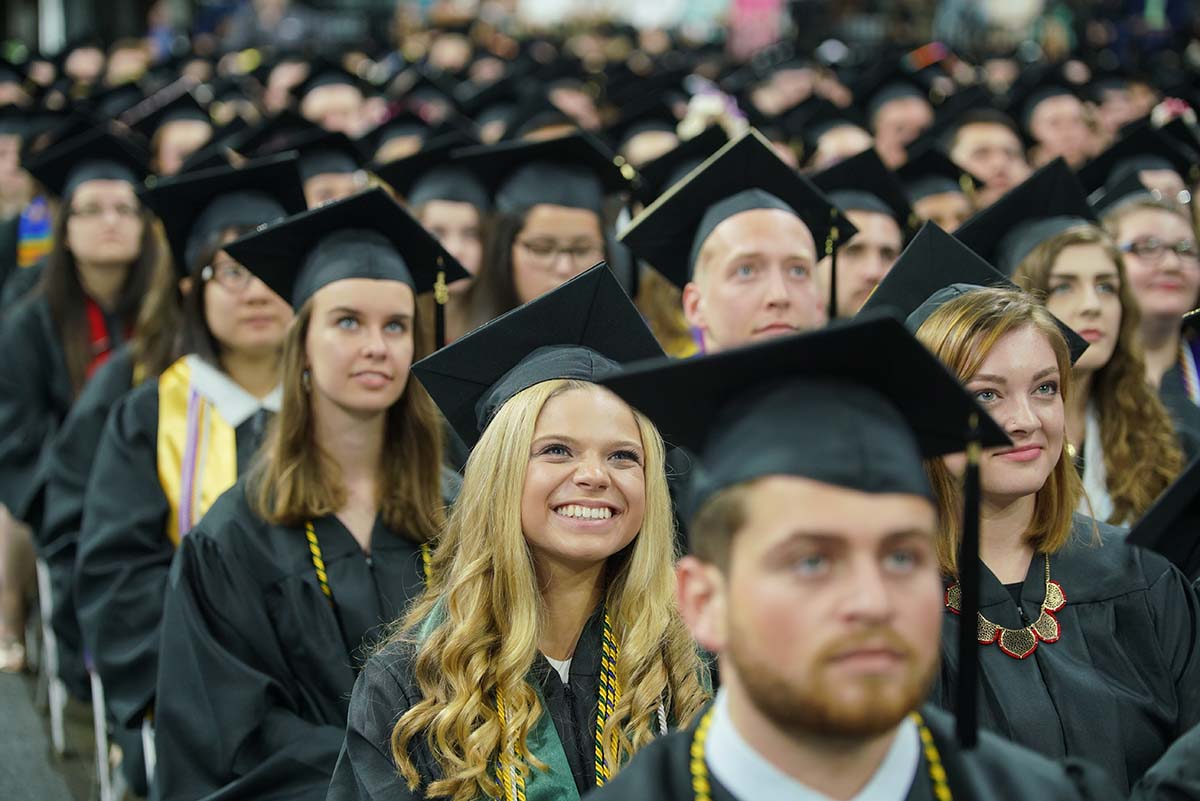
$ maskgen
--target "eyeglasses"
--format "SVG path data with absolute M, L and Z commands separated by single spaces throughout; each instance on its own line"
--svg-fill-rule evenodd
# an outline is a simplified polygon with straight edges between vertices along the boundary
M 201 279 L 205 282 L 213 280 L 226 289 L 235 292 L 245 289 L 253 274 L 240 264 L 230 261 L 217 264 L 211 264 L 204 267 L 201 273 Z
M 1118 245 L 1122 253 L 1131 253 L 1151 263 L 1157 263 L 1163 259 L 1167 250 L 1173 251 L 1182 262 L 1193 263 L 1200 261 L 1200 248 L 1194 240 L 1180 240 L 1174 243 L 1168 244 L 1154 237 L 1147 237 Z
M 139 207 L 131 204 L 118 204 L 114 206 L 104 206 L 97 204 L 89 204 L 78 207 L 70 207 L 69 212 L 70 216 L 83 219 L 92 220 L 106 216 L 111 213 L 121 220 L 128 220 L 140 216 L 141 211 Z
M 518 240 L 518 244 L 527 252 L 532 261 L 546 267 L 552 266 L 560 254 L 567 256 L 576 267 L 589 267 L 603 259 L 603 245 L 595 243 L 584 243 L 567 246 L 548 241 L 540 241 Z

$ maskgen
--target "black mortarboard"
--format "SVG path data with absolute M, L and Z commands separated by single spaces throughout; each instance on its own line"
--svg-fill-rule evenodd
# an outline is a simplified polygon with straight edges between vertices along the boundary
M 233 149 L 246 156 L 259 156 L 290 149 L 297 138 L 304 136 L 310 136 L 322 129 L 290 110 L 284 110 L 274 117 L 264 121 L 236 136 L 231 142 Z
M 1136 172 L 1125 175 L 1119 180 L 1104 188 L 1092 193 L 1089 197 L 1091 207 L 1096 215 L 1102 218 L 1128 202 L 1140 200 L 1167 201 L 1178 202 L 1178 198 L 1166 198 L 1157 190 L 1151 189 L 1144 185 Z
M 844 211 L 852 210 L 873 212 L 889 216 L 896 221 L 905 236 L 916 227 L 916 219 L 900 181 L 882 162 L 874 149 L 867 149 L 861 153 L 843 160 L 811 177 L 812 182 L 823 191 L 836 206 Z
M 600 215 L 606 195 L 628 189 L 637 174 L 621 157 L 614 154 L 589 135 L 582 133 L 541 142 L 506 142 L 462 149 L 455 154 L 455 160 L 478 174 L 493 194 L 495 208 L 502 213 L 517 213 L 539 204 L 589 209 Z
M 805 160 L 809 159 L 818 147 L 820 138 L 830 131 L 843 127 L 856 127 L 866 132 L 870 130 L 867 123 L 854 108 L 841 109 L 826 99 L 813 96 L 780 115 L 779 123 L 789 134 L 802 140 L 805 150 Z
M 920 230 L 862 307 L 860 313 L 883 310 L 904 321 L 907 328 L 914 333 L 943 304 L 974 288 L 989 287 L 1016 289 L 1020 288 L 961 242 L 929 221 Z M 1089 343 L 1060 321 L 1059 327 L 1067 341 L 1073 364 L 1086 350 Z
M 14 135 L 24 138 L 28 136 L 30 131 L 30 112 L 25 109 L 12 105 L 0 106 L 0 135 Z
M 1163 134 L 1181 145 L 1189 151 L 1195 153 L 1200 153 L 1200 134 L 1196 131 L 1195 126 L 1181 117 L 1177 117 L 1163 125 L 1158 130 Z M 1185 180 L 1192 184 L 1200 182 L 1200 177 L 1194 176 L 1198 168 L 1194 164 L 1184 176 Z
M 322 287 L 339 280 L 359 278 L 400 281 L 412 287 L 417 294 L 427 292 L 439 285 L 470 277 L 438 241 L 382 189 L 373 188 L 272 223 L 225 246 L 225 250 L 298 310 Z
M 555 289 L 495 319 L 413 365 L 412 370 L 462 440 L 472 447 L 500 407 L 516 394 L 533 385 L 558 378 L 596 381 L 615 372 L 619 364 L 662 355 L 661 347 L 612 272 L 602 263 L 567 281 Z
M 80 184 L 92 180 L 123 180 L 139 187 L 148 173 L 147 154 L 143 148 L 126 138 L 116 136 L 105 126 L 72 138 L 38 154 L 26 164 L 27 170 L 52 193 L 66 201 Z
M 295 154 L 289 153 L 266 157 L 237 168 L 226 166 L 149 181 L 143 195 L 145 202 L 161 219 L 171 247 L 176 269 L 181 276 L 186 275 L 214 235 L 232 226 L 259 226 L 305 210 L 306 206 Z
M 741 212 L 763 208 L 781 209 L 794 213 L 808 226 L 818 250 L 817 259 L 829 254 L 841 238 L 847 239 L 857 232 L 823 192 L 780 160 L 769 144 L 756 130 L 752 129 L 726 145 L 645 209 L 620 234 L 619 239 L 634 253 L 679 287 L 685 287 L 691 278 L 695 260 L 705 240 L 722 221 Z
M 138 119 L 128 122 L 132 127 L 148 139 L 153 137 L 156 131 L 167 123 L 183 120 L 200 121 L 212 126 L 212 119 L 207 112 L 190 93 L 184 92 L 169 101 L 140 115 Z M 133 111 L 140 110 L 140 103 L 138 108 Z
M 1191 182 L 1200 155 L 1176 140 L 1145 124 L 1128 134 L 1079 169 L 1077 175 L 1086 192 L 1091 192 L 1100 188 L 1114 186 L 1122 179 L 1131 174 L 1135 175 L 1142 170 L 1167 170 L 1175 172 L 1186 182 Z
M 866 118 L 873 126 L 875 115 L 887 102 L 908 97 L 915 97 L 929 102 L 929 89 L 915 76 L 906 70 L 894 65 L 888 65 L 873 72 L 860 81 L 854 92 L 856 101 L 864 110 Z
M 230 166 L 233 162 L 230 156 L 233 152 L 228 146 L 221 142 L 211 142 L 186 157 L 182 163 L 178 174 L 193 173 L 214 168 Z
M 910 157 L 904 165 L 897 169 L 895 173 L 901 182 L 910 202 L 915 203 L 930 196 L 947 193 L 958 193 L 970 196 L 981 186 L 982 182 L 956 164 L 943 153 L 934 147 L 927 147 L 918 154 Z
M 1200 458 L 1192 462 L 1175 481 L 1166 489 L 1132 529 L 1126 540 L 1130 544 L 1152 549 L 1166 557 L 1192 582 L 1200 578 L 1200 536 L 1196 535 L 1200 527 Z
M 1059 69 L 1048 67 L 1037 73 L 1033 78 L 1017 83 L 1010 91 L 1006 108 L 1008 112 L 1018 123 L 1023 131 L 1028 131 L 1031 119 L 1036 107 L 1045 101 L 1054 97 L 1065 96 L 1079 98 L 1079 91 L 1062 77 Z
M 676 134 L 679 121 L 673 110 L 661 97 L 656 95 L 652 97 L 642 97 L 632 105 L 622 108 L 621 118 L 606 130 L 607 137 L 614 149 L 618 151 L 639 134 L 650 132 L 662 132 Z
M 921 459 L 964 451 L 970 438 L 970 416 L 978 416 L 978 441 L 986 447 L 1009 444 L 1004 432 L 980 409 L 954 376 L 897 321 L 885 315 L 869 315 L 837 322 L 821 330 L 685 360 L 659 360 L 631 365 L 602 383 L 650 418 L 668 443 L 688 449 L 700 457 L 687 505 L 693 515 L 714 492 L 767 475 L 793 475 L 867 492 L 900 492 L 932 497 Z
M 438 200 L 468 203 L 482 211 L 490 210 L 490 196 L 482 182 L 469 167 L 460 164 L 450 156 L 461 144 L 459 137 L 447 137 L 441 142 L 432 142 L 414 155 L 372 167 L 372 172 L 390 185 L 411 206 L 416 207 L 432 200 Z
M 1070 228 L 1087 223 L 1098 225 L 1097 218 L 1088 204 L 1086 195 L 1074 174 L 1060 157 L 1039 169 L 1025 181 L 1005 194 L 1000 200 L 970 218 L 955 232 L 955 236 L 1006 275 L 1012 275 L 1020 263 L 1038 244 Z
M 300 157 L 299 165 L 302 180 L 306 182 L 314 176 L 326 174 L 351 174 L 359 171 L 365 162 L 363 155 L 358 146 L 343 133 L 319 130 L 295 137 L 289 149 L 298 150 Z
M 559 126 L 568 126 L 579 127 L 576 121 L 550 101 L 546 95 L 539 93 L 531 93 L 524 97 L 513 109 L 507 123 L 502 141 L 519 140 L 543 128 Z
M 89 96 L 86 101 L 87 108 L 98 117 L 102 119 L 115 119 L 144 99 L 144 94 L 135 83 L 129 82 L 115 87 L 98 91 Z
M 349 86 L 357 89 L 364 95 L 368 95 L 373 91 L 373 87 L 365 81 L 337 65 L 321 58 L 312 68 L 308 77 L 303 81 L 292 88 L 291 93 L 298 101 L 302 101 L 308 93 L 323 87 L 341 85 Z
M 0 84 L 15 83 L 24 86 L 27 78 L 27 71 L 23 64 L 18 64 L 6 58 L 0 57 Z
M 720 125 L 712 125 L 698 135 L 682 142 L 670 151 L 646 163 L 639 169 L 640 183 L 636 193 L 644 203 L 649 204 L 719 150 L 728 142 L 728 135 Z
M 418 137 L 423 140 L 429 136 L 431 128 L 430 124 L 414 112 L 405 111 L 398 114 L 365 133 L 356 140 L 366 153 L 375 158 L 382 147 L 390 141 L 403 137 Z

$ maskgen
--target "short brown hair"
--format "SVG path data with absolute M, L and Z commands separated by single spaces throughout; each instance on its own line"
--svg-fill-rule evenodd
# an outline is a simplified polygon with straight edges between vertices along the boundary
M 733 540 L 746 523 L 747 496 L 757 480 L 750 480 L 718 491 L 705 502 L 695 516 L 689 528 L 690 552 L 704 562 L 713 564 L 724 570 L 728 568 Z

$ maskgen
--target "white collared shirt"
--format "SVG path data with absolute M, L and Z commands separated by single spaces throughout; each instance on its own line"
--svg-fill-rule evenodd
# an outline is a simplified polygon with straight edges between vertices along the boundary
M 262 399 L 257 398 L 248 392 L 226 374 L 193 353 L 186 357 L 190 372 L 191 385 L 200 395 L 215 406 L 222 419 L 230 426 L 235 429 L 262 409 L 278 414 L 282 397 L 282 387 L 278 386 Z
M 728 708 L 728 699 L 724 690 L 719 690 L 715 699 L 712 721 L 705 748 L 705 758 L 713 777 L 740 801 L 832 801 L 827 797 L 781 771 L 751 747 L 736 729 Z M 920 762 L 920 743 L 916 724 L 907 716 L 897 729 L 897 734 L 888 752 L 876 772 L 852 801 L 903 801 L 908 795 Z

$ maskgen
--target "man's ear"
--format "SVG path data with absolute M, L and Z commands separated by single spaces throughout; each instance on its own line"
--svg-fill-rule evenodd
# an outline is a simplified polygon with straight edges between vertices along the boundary
M 726 638 L 727 577 L 715 566 L 690 555 L 682 558 L 676 566 L 677 586 L 677 602 L 682 618 L 697 643 L 707 651 L 718 654 L 724 649 Z
M 690 326 L 703 332 L 707 330 L 705 311 L 701 287 L 693 280 L 684 287 L 682 298 L 684 316 Z

